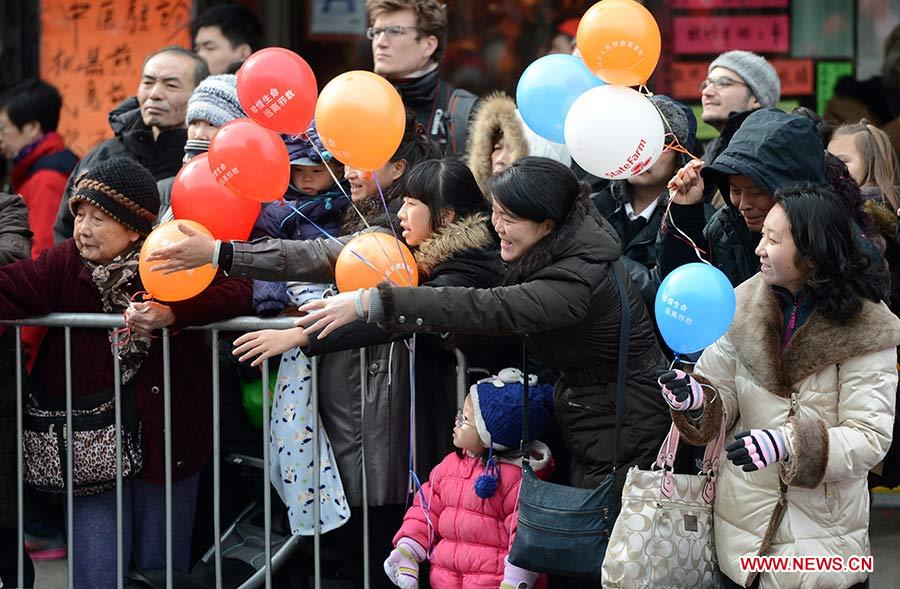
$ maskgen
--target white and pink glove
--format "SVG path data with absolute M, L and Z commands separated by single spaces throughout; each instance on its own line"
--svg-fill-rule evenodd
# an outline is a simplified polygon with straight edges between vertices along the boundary
M 658 373 L 658 381 L 664 398 L 671 408 L 677 411 L 694 411 L 703 408 L 704 400 L 704 394 L 701 385 L 694 379 L 681 370 L 667 370 Z
M 419 563 L 426 559 L 427 551 L 417 542 L 409 538 L 402 537 L 383 564 L 384 570 L 386 574 L 394 584 L 402 589 L 418 589 L 418 581 Z
M 742 471 L 749 472 L 759 470 L 788 458 L 789 454 L 783 433 L 780 429 L 752 429 L 736 434 L 734 441 L 725 446 L 726 457 L 737 466 L 742 466 Z
M 538 577 L 538 573 L 527 570 L 512 564 L 505 558 L 504 576 L 499 589 L 529 589 L 533 588 Z

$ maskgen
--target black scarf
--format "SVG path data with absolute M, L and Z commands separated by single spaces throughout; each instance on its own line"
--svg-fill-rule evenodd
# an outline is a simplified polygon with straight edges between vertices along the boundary
M 142 242 L 138 242 L 132 248 L 106 264 L 98 264 L 85 260 L 85 264 L 91 271 L 92 278 L 99 291 L 103 310 L 107 313 L 123 313 L 130 305 L 132 301 L 129 288 L 139 275 L 139 258 Z M 133 333 L 128 336 L 120 336 L 118 348 L 113 347 L 113 352 L 118 353 L 121 363 L 122 383 L 129 383 L 140 368 L 150 349 L 151 340 L 149 335 L 138 335 Z

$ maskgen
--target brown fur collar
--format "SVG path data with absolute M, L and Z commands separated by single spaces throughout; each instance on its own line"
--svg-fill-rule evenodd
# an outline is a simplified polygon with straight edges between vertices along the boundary
M 426 276 L 430 276 L 434 268 L 456 254 L 464 251 L 481 249 L 493 243 L 494 240 L 487 226 L 488 216 L 482 212 L 462 218 L 439 230 L 421 244 L 414 253 L 418 268 L 420 273 Z
M 517 108 L 513 99 L 501 92 L 493 94 L 482 100 L 469 131 L 469 144 L 467 150 L 467 163 L 483 192 L 489 197 L 489 181 L 492 175 L 491 157 L 497 131 L 501 131 L 510 151 L 510 162 L 529 155 L 529 149 L 522 125 L 516 113 Z
M 555 229 L 536 244 L 520 259 L 510 264 L 505 270 L 503 284 L 508 285 L 523 283 L 533 274 L 551 264 L 565 248 L 570 246 L 578 231 L 596 209 L 587 194 L 581 193 L 576 198 L 567 218 Z M 609 259 L 614 260 L 619 257 L 620 247 L 615 237 L 610 236 L 611 242 L 610 246 L 615 250 Z M 602 221 L 601 228 L 607 228 L 612 231 L 606 223 Z
M 880 232 L 885 238 L 894 239 L 896 229 L 897 219 L 895 212 L 891 211 L 889 207 L 874 200 L 866 200 L 864 204 L 864 209 L 873 219 Z
M 737 306 L 734 320 L 729 330 L 738 358 L 764 388 L 781 397 L 789 398 L 796 385 L 802 380 L 828 366 L 859 355 L 900 345 L 900 322 L 883 303 L 865 302 L 860 314 L 844 326 L 823 318 L 815 309 L 805 324 L 798 329 L 782 354 L 781 345 L 783 314 L 775 296 L 763 281 L 760 273 L 736 288 Z

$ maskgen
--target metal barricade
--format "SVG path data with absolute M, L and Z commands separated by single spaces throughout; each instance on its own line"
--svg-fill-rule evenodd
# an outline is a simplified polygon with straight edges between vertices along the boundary
M 18 527 L 17 587 L 24 587 L 24 461 L 23 422 L 24 404 L 22 326 L 38 326 L 64 329 L 65 355 L 65 399 L 67 416 L 66 441 L 70 448 L 73 442 L 72 413 L 72 328 L 114 330 L 124 327 L 123 315 L 56 313 L 17 321 L 0 321 L 0 325 L 14 325 L 16 341 L 16 394 Z M 294 326 L 294 318 L 261 319 L 256 317 L 239 317 L 227 321 L 187 329 L 209 331 L 211 335 L 211 346 L 213 445 L 212 451 L 214 492 L 213 496 L 215 583 L 217 589 L 222 588 L 221 464 L 222 456 L 220 423 L 221 415 L 218 351 L 220 332 L 245 332 L 263 329 L 286 329 Z M 174 587 L 172 532 L 173 528 L 171 366 L 169 329 L 162 329 L 164 430 L 165 458 L 165 495 L 166 587 Z M 267 360 L 262 364 L 263 440 L 263 482 L 265 541 L 265 566 L 240 586 L 244 588 L 272 587 L 271 500 L 269 449 L 269 373 Z M 117 588 L 123 589 L 127 571 L 123 560 L 123 523 L 121 369 L 118 356 L 112 353 L 115 376 L 114 380 L 116 443 L 116 520 Z M 313 469 L 314 509 L 314 587 L 320 589 L 322 572 L 321 561 L 319 419 L 314 419 L 312 436 L 315 462 Z M 73 557 L 74 531 L 73 453 L 66 452 L 66 504 L 68 560 L 67 587 L 74 587 Z M 363 455 L 362 480 L 364 584 L 368 589 L 370 581 L 368 501 L 365 467 L 365 448 L 361 448 Z M 455 356 L 457 363 L 458 404 L 460 409 L 467 390 L 467 376 L 471 372 L 462 353 L 457 350 Z M 312 357 L 311 410 L 313 415 L 318 415 L 318 388 L 317 359 Z M 362 404 L 364 408 L 368 383 L 366 349 L 360 349 L 360 369 Z M 117 345 L 119 336 L 114 332 L 112 343 Z

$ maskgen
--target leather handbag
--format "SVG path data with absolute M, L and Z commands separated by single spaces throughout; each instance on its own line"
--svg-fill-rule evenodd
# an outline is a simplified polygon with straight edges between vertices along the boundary
M 72 415 L 73 470 L 72 483 L 74 496 L 98 495 L 115 487 L 116 481 L 116 446 L 115 403 L 112 391 L 108 391 L 73 400 Z M 67 464 L 68 438 L 66 408 L 39 401 L 39 397 L 32 393 L 26 403 L 23 424 L 25 463 L 24 481 L 38 490 L 53 493 L 65 493 L 67 488 Z M 136 415 L 133 387 L 123 387 L 121 391 L 122 407 L 122 478 L 127 479 L 140 472 L 143 463 L 140 422 Z
M 653 588 L 680 589 L 717 589 L 722 585 L 716 558 L 713 530 L 713 507 L 719 463 L 724 444 L 725 422 L 723 417 L 718 436 L 706 447 L 700 475 L 673 473 L 673 463 L 679 444 L 680 434 L 673 423 L 650 471 L 634 467 L 628 471 L 622 497 L 621 511 L 613 529 L 603 567 L 602 586 L 606 588 L 635 589 Z
M 510 563 L 528 570 L 573 577 L 599 577 L 616 511 L 617 498 L 615 480 L 618 464 L 624 390 L 627 366 L 630 313 L 628 296 L 614 262 L 610 267 L 618 287 L 622 311 L 620 330 L 617 382 L 614 455 L 611 472 L 597 488 L 587 489 L 561 485 L 543 481 L 537 478 L 529 463 L 531 448 L 528 432 L 529 413 L 528 378 L 525 377 L 523 421 L 523 468 L 518 507 L 518 522 L 516 536 L 508 557 Z M 525 357 L 526 353 L 523 345 L 523 374 L 528 374 Z

